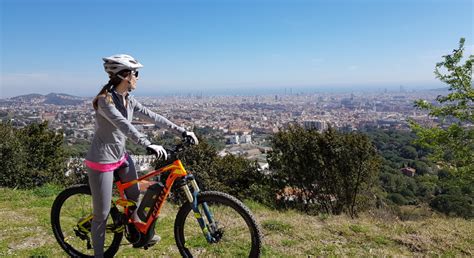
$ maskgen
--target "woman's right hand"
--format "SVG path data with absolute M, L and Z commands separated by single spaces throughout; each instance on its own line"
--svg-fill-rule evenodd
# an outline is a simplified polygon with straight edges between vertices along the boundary
M 150 154 L 155 155 L 157 158 L 165 160 L 167 159 L 167 153 L 165 149 L 160 145 L 151 144 L 146 147 L 146 149 L 149 155 Z
M 182 135 L 184 139 L 193 145 L 198 145 L 199 143 L 197 136 L 192 132 L 185 131 Z

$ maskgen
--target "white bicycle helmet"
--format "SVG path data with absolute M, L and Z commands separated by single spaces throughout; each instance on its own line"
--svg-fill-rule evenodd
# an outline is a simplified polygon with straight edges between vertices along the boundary
M 141 64 L 135 59 L 129 55 L 123 54 L 117 54 L 112 56 L 102 58 L 104 62 L 104 68 L 107 73 L 111 76 L 112 76 L 123 70 L 135 70 L 144 66 Z

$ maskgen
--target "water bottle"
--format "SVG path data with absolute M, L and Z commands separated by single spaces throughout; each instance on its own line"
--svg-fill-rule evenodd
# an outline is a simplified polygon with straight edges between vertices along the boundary
M 138 208 L 137 213 L 138 217 L 144 222 L 146 222 L 149 216 L 157 198 L 158 198 L 162 191 L 164 187 L 162 183 L 158 182 L 154 184 L 150 186 L 149 186 Z

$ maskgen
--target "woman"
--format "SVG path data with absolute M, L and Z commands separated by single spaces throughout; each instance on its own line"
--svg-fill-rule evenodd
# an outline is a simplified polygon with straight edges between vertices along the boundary
M 93 201 L 92 240 L 95 257 L 103 257 L 106 222 L 111 206 L 113 179 L 113 171 L 119 168 L 119 177 L 122 182 L 127 182 L 138 178 L 132 158 L 126 153 L 125 144 L 128 138 L 145 147 L 150 152 L 163 159 L 167 158 L 166 152 L 162 146 L 153 144 L 131 124 L 135 112 L 141 113 L 153 119 L 157 125 L 165 126 L 177 132 L 190 139 L 191 143 L 198 144 L 198 140 L 193 132 L 188 132 L 183 128 L 178 126 L 162 116 L 155 113 L 142 105 L 128 93 L 137 87 L 138 69 L 144 66 L 131 56 L 123 54 L 119 54 L 104 58 L 104 67 L 109 76 L 109 81 L 102 89 L 93 101 L 93 106 L 96 111 L 95 121 L 96 127 L 91 146 L 86 156 L 86 164 Z M 128 199 L 138 202 L 140 192 L 137 184 L 125 191 Z M 140 222 L 136 212 L 131 216 L 136 222 Z M 151 240 L 155 242 L 160 238 L 156 236 Z

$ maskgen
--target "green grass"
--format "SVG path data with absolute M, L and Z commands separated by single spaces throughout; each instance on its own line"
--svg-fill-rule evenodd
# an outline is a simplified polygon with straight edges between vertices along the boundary
M 285 222 L 271 219 L 272 220 L 266 220 L 261 223 L 264 230 L 273 231 L 284 233 L 282 232 L 289 232 L 292 228 L 293 227 L 289 224 Z
M 448 218 L 432 213 L 407 208 L 407 212 L 413 212 L 412 220 L 389 219 L 381 214 L 363 214 L 355 220 L 343 215 L 339 216 L 328 215 L 310 216 L 293 211 L 276 211 L 254 202 L 246 202 L 260 224 L 264 235 L 263 257 L 348 256 L 474 256 L 474 241 L 472 237 L 474 230 L 474 221 L 455 218 Z M 46 186 L 31 190 L 17 190 L 0 188 L 0 215 L 3 227 L 0 231 L 0 256 L 66 257 L 54 238 L 49 221 L 51 203 L 62 188 L 54 186 Z M 147 250 L 132 248 L 124 239 L 117 255 L 129 257 L 151 256 L 166 257 L 180 257 L 174 241 L 173 230 L 174 220 L 178 207 L 166 203 L 156 226 L 156 231 L 162 238 L 160 243 Z M 219 256 L 220 250 L 215 250 L 214 256 Z M 237 246 L 232 251 L 240 251 Z
M 351 224 L 353 225 L 349 225 L 349 229 L 356 233 L 364 233 L 368 232 L 368 227 L 362 225 L 356 224 Z

